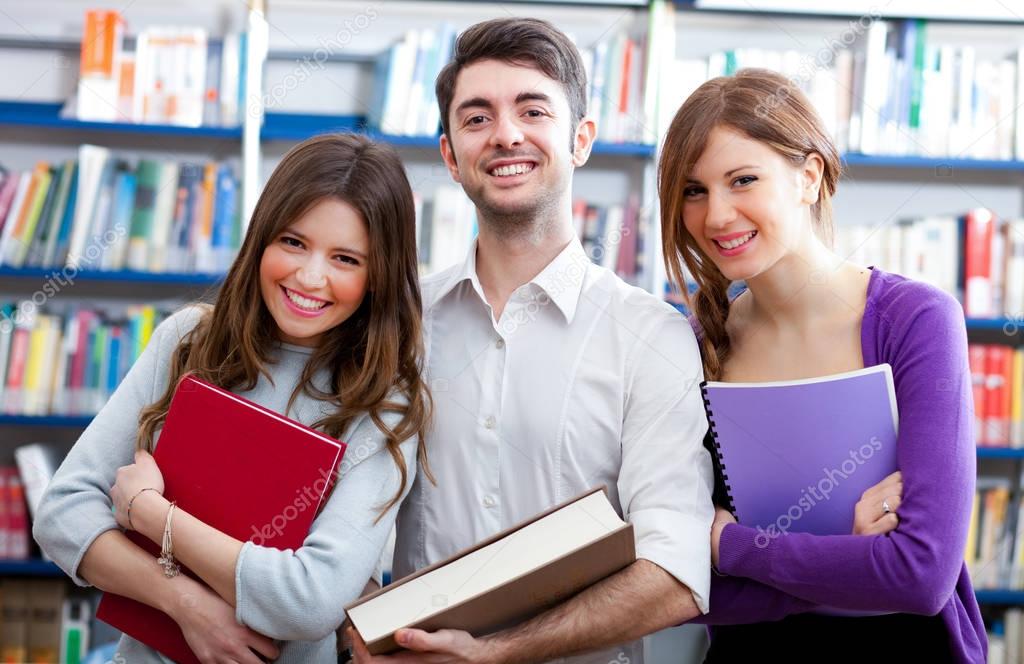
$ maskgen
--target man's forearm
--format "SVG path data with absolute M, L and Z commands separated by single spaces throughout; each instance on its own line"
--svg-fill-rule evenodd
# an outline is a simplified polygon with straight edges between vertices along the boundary
M 638 560 L 629 567 L 589 588 L 562 604 L 524 623 L 486 638 L 493 651 L 493 661 L 514 663 L 542 661 L 605 648 L 635 640 L 645 635 L 691 619 L 700 613 L 689 589 L 658 565 L 646 560 Z

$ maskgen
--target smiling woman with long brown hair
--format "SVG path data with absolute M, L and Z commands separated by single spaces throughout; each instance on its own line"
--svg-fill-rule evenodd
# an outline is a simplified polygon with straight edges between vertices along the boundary
M 740 524 L 720 505 L 711 532 L 712 559 L 721 575 L 713 576 L 709 612 L 698 621 L 714 625 L 708 662 L 746 662 L 773 654 L 786 661 L 984 661 L 985 632 L 963 558 L 975 478 L 975 448 L 970 416 L 971 392 L 963 311 L 953 297 L 931 286 L 877 269 L 853 265 L 830 250 L 831 208 L 841 169 L 838 153 L 807 97 L 785 77 L 766 70 L 751 69 L 705 82 L 680 107 L 665 138 L 659 171 L 664 256 L 671 278 L 684 292 L 687 273 L 698 285 L 691 301 L 707 379 L 748 383 L 812 378 L 887 363 L 892 367 L 898 410 L 897 472 L 866 492 L 856 507 L 851 534 L 826 536 L 792 532 L 766 541 L 751 524 Z M 730 300 L 729 288 L 742 281 L 747 289 Z M 872 615 L 852 618 L 849 611 Z
M 258 202 L 240 250 L 213 305 L 185 308 L 160 325 L 140 359 L 70 452 L 45 493 L 33 531 L 42 548 L 79 584 L 88 584 L 146 603 L 172 616 L 201 661 L 260 662 L 260 655 L 281 662 L 334 662 L 335 631 L 344 618 L 343 606 L 358 596 L 373 573 L 400 504 L 425 456 L 422 435 L 429 419 L 430 397 L 419 373 L 422 351 L 414 211 L 411 189 L 395 150 L 355 135 L 327 135 L 308 140 L 290 151 L 272 174 Z M 151 455 L 177 383 L 186 375 L 193 375 L 350 443 L 337 484 L 299 550 L 283 551 L 236 540 L 178 509 L 173 518 L 174 555 L 206 584 L 182 575 L 168 579 L 154 559 L 125 537 L 117 526 L 133 528 L 159 544 L 171 506 L 161 494 L 163 479 Z M 162 655 L 124 636 L 118 650 L 123 662 L 163 662 Z

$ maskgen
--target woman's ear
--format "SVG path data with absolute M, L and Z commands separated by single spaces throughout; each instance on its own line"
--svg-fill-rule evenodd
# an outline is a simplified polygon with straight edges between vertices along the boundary
M 809 205 L 817 203 L 820 197 L 820 189 L 822 185 L 824 166 L 824 161 L 820 154 L 813 152 L 806 156 L 801 167 L 802 197 L 802 202 Z

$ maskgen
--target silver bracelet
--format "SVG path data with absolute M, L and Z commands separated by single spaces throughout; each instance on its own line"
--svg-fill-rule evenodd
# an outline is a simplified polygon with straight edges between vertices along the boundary
M 172 578 L 179 575 L 180 571 L 180 565 L 175 561 L 173 556 L 172 521 L 173 512 L 177 502 L 172 501 L 168 509 L 162 541 L 161 555 L 157 562 L 163 567 L 166 578 Z

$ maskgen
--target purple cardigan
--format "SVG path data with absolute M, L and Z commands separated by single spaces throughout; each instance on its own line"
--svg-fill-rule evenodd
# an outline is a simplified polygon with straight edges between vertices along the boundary
M 843 609 L 940 615 L 949 635 L 950 650 L 956 662 L 971 663 L 985 662 L 988 641 L 963 557 L 976 479 L 976 455 L 970 372 L 968 368 L 965 324 L 961 306 L 953 297 L 929 285 L 875 269 L 870 277 L 861 333 L 864 366 L 888 363 L 892 366 L 899 412 L 898 465 L 903 474 L 904 492 L 898 529 L 882 536 L 819 536 L 794 532 L 772 540 L 764 549 L 755 545 L 756 529 L 734 523 L 724 527 L 720 542 L 720 571 L 727 576 L 712 575 L 710 613 L 692 622 L 721 625 L 774 621 L 824 605 Z

